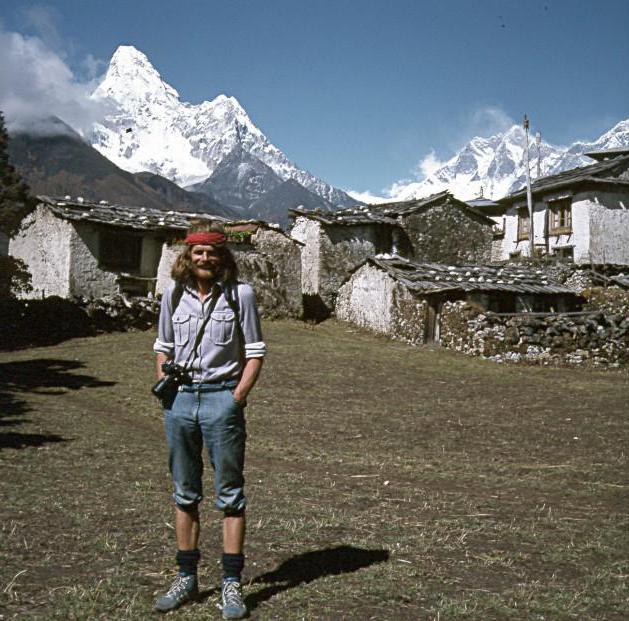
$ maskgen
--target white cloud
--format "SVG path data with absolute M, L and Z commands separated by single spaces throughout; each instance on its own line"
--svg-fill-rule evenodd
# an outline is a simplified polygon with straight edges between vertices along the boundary
M 63 58 L 66 56 L 63 38 L 60 34 L 57 26 L 59 19 L 59 15 L 57 11 L 49 6 L 37 4 L 31 6 L 25 7 L 22 11 L 23 20 L 29 32 L 32 30 L 44 44 L 47 47 L 53 50 Z
M 57 52 L 52 50 L 41 38 L 24 36 L 18 33 L 6 31 L 0 28 L 0 103 L 0 109 L 4 112 L 8 127 L 12 130 L 31 125 L 35 121 L 56 115 L 81 134 L 87 133 L 94 121 L 102 118 L 106 111 L 106 104 L 89 99 L 94 86 L 92 82 L 79 82 L 69 67 Z
M 435 151 L 431 150 L 417 165 L 415 175 L 420 180 L 426 178 L 437 172 L 440 168 L 444 166 L 446 162 L 439 159 L 436 155 Z
M 87 79 L 91 81 L 95 80 L 101 76 L 107 68 L 108 64 L 107 62 L 97 58 L 90 54 L 88 54 L 81 63 L 81 66 L 85 72 Z
M 463 140 L 464 143 L 472 137 L 479 136 L 487 138 L 498 133 L 503 133 L 512 127 L 516 123 L 506 112 L 499 107 L 495 106 L 485 106 L 475 111 L 472 115 L 470 126 L 466 133 L 470 137 Z

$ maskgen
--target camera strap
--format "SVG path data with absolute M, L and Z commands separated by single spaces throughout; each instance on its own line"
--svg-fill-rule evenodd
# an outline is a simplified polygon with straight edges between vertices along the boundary
M 194 360 L 196 357 L 198 348 L 201 342 L 206 326 L 210 319 L 213 311 L 217 303 L 221 293 L 220 287 L 216 284 L 214 284 L 212 290 L 212 297 L 208 309 L 207 314 L 197 334 L 193 348 L 186 361 L 183 366 L 184 369 L 188 370 L 189 366 Z
M 245 336 L 241 325 L 239 308 L 238 289 L 238 285 L 236 282 L 232 289 L 232 286 L 230 282 L 224 289 L 225 298 L 228 304 L 234 313 L 235 317 L 235 325 L 239 341 L 239 353 L 241 366 L 244 366 L 246 357 L 245 352 Z M 235 301 L 233 295 L 234 291 L 237 299 Z

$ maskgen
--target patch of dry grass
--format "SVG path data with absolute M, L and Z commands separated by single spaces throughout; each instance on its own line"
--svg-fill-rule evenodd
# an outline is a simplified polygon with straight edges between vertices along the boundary
M 436 349 L 407 347 L 331 321 L 313 327 L 296 322 L 275 322 L 265 325 L 270 354 L 248 411 L 247 489 L 250 502 L 246 576 L 248 601 L 255 619 L 318 619 L 625 619 L 628 606 L 629 503 L 626 453 L 628 373 L 501 366 Z M 53 347 L 0 354 L 0 371 L 6 380 L 1 391 L 0 462 L 2 469 L 0 520 L 0 610 L 5 619 L 140 619 L 149 616 L 154 595 L 167 585 L 173 573 L 174 540 L 161 417 L 148 392 L 153 373 L 152 334 L 132 333 L 73 340 Z M 208 501 L 204 513 L 202 584 L 206 589 L 203 602 L 182 609 L 176 616 L 186 619 L 220 618 L 214 606 L 220 573 L 218 564 L 220 524 Z

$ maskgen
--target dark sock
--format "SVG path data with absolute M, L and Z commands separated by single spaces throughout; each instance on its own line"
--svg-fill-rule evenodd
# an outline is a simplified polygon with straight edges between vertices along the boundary
M 235 554 L 223 553 L 222 558 L 223 571 L 225 580 L 235 580 L 240 581 L 245 559 L 244 554 Z
M 176 561 L 179 568 L 179 573 L 183 575 L 197 575 L 197 568 L 200 557 L 200 552 L 197 548 L 193 550 L 178 550 L 176 556 Z

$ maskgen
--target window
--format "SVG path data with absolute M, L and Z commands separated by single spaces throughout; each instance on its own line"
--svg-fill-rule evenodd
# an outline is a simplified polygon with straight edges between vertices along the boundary
M 549 232 L 552 234 L 568 234 L 572 232 L 572 227 L 571 198 L 568 198 L 560 200 L 549 202 Z
M 562 260 L 570 262 L 574 260 L 574 246 L 567 246 L 565 247 L 557 247 L 553 248 L 553 255 Z
M 529 240 L 530 222 L 529 213 L 527 207 L 522 207 L 518 209 L 518 222 L 517 237 L 518 241 L 525 240 Z
M 99 261 L 101 267 L 113 270 L 138 270 L 140 267 L 142 247 L 142 238 L 128 233 L 104 231 L 100 233 L 99 254 L 100 254 Z

